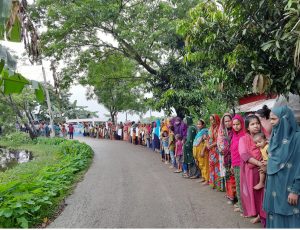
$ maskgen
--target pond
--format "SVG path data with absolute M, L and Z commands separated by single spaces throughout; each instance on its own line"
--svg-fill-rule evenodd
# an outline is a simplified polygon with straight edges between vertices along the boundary
M 32 153 L 26 150 L 11 150 L 4 148 L 0 147 L 0 172 L 3 171 L 4 171 L 17 165 L 17 164 L 29 162 L 33 157 L 32 158 Z

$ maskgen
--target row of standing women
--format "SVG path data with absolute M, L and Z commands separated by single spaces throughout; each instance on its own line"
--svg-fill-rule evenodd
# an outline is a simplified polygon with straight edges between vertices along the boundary
M 243 217 L 253 217 L 250 222 L 255 223 L 260 220 L 263 225 L 272 228 L 277 228 L 300 227 L 300 206 L 299 202 L 300 186 L 300 134 L 298 125 L 291 109 L 286 106 L 274 108 L 271 113 L 266 106 L 255 114 L 248 115 L 244 118 L 238 114 L 234 116 L 228 113 L 224 114 L 221 120 L 216 113 L 210 117 L 210 127 L 208 131 L 208 139 L 205 135 L 207 132 L 204 127 L 205 123 L 201 119 L 198 123 L 199 130 L 194 142 L 194 155 L 202 174 L 205 183 L 207 176 L 202 173 L 207 173 L 207 169 L 203 168 L 203 164 L 199 158 L 199 152 L 202 157 L 204 151 L 208 151 L 209 171 L 209 185 L 217 190 L 226 192 L 226 197 L 232 201 L 238 201 L 235 205 L 234 211 L 239 211 Z M 206 143 L 201 146 L 201 142 Z M 265 174 L 267 174 L 265 183 Z
M 233 211 L 240 212 L 243 217 L 251 217 L 251 222 L 255 223 L 261 221 L 262 225 L 271 228 L 279 228 L 300 227 L 300 204 L 299 200 L 300 188 L 300 131 L 292 110 L 286 106 L 274 108 L 271 112 L 265 105 L 262 110 L 244 117 L 238 114 L 232 115 L 226 112 L 222 118 L 215 114 L 210 116 L 210 126 L 206 129 L 206 122 L 201 119 L 197 122 L 197 127 L 193 126 L 191 119 L 188 117 L 186 123 L 177 117 L 161 124 L 159 120 L 151 125 L 124 125 L 123 138 L 136 144 L 140 144 L 157 149 L 163 154 L 171 157 L 161 157 L 167 163 L 171 163 L 171 167 L 178 168 L 173 172 L 181 172 L 181 168 L 177 166 L 182 164 L 183 176 L 187 178 L 197 178 L 201 174 L 201 181 L 203 186 L 208 185 L 213 189 L 225 192 L 227 198 L 233 205 Z M 179 157 L 181 150 L 184 160 Z

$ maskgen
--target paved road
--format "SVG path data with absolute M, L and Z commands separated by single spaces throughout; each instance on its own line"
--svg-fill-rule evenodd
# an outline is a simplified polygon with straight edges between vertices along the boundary
M 94 160 L 83 181 L 78 184 L 73 194 L 66 200 L 67 206 L 63 212 L 49 227 L 54 228 L 254 228 L 258 228 L 261 224 L 251 225 L 248 219 L 241 218 L 238 213 L 234 213 L 232 206 L 227 204 L 223 193 L 214 191 L 201 185 L 194 180 L 181 178 L 183 177 L 175 173 L 160 161 L 159 154 L 140 146 L 134 146 L 126 142 L 105 140 L 100 140 L 79 138 L 80 141 L 84 141 L 92 147 L 95 153 Z

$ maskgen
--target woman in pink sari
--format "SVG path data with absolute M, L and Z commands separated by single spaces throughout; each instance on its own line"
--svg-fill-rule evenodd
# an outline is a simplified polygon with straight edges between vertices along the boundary
M 244 136 L 240 138 L 239 145 L 239 151 L 241 160 L 240 171 L 240 178 L 241 198 L 244 216 L 249 217 L 255 217 L 250 221 L 253 223 L 257 223 L 260 219 L 264 226 L 265 224 L 265 214 L 262 209 L 263 193 L 263 189 L 258 190 L 254 190 L 254 186 L 259 182 L 259 167 L 262 167 L 260 149 L 256 146 L 252 138 L 256 133 L 261 132 L 261 124 L 259 118 L 255 115 L 248 115 L 245 120 L 245 127 L 247 132 Z

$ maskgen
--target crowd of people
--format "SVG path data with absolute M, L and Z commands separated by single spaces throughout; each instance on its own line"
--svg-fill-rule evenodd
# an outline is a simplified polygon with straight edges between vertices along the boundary
M 286 106 L 278 107 L 271 110 L 265 106 L 254 114 L 243 115 L 226 113 L 220 118 L 217 114 L 210 115 L 209 124 L 202 119 L 198 120 L 195 127 L 191 117 L 186 117 L 184 121 L 178 117 L 161 120 L 148 124 L 129 122 L 114 126 L 111 122 L 91 128 L 86 127 L 84 134 L 97 138 L 124 140 L 136 145 L 143 145 L 161 153 L 161 161 L 173 168 L 175 173 L 182 173 L 182 177 L 192 179 L 199 178 L 202 186 L 209 186 L 213 189 L 224 192 L 228 201 L 233 207 L 233 211 L 239 212 L 242 217 L 249 218 L 252 223 L 261 222 L 264 227 L 273 228 L 279 228 L 300 227 L 300 206 L 299 202 L 300 186 L 300 131 L 292 110 Z

